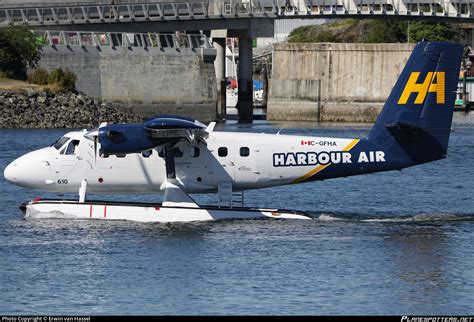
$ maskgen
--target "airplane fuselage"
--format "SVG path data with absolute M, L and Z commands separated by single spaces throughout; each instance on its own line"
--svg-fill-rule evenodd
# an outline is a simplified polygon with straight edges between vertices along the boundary
M 207 146 L 202 144 L 191 144 L 185 140 L 180 141 L 174 148 L 177 182 L 186 193 L 201 193 L 216 192 L 220 183 L 227 182 L 232 183 L 233 190 L 245 190 L 284 185 L 309 180 L 318 180 L 318 174 L 324 174 L 321 179 L 327 178 L 332 173 L 336 176 L 344 175 L 344 170 L 366 165 L 383 165 L 386 161 L 385 151 L 374 149 L 355 149 L 367 143 L 363 140 L 352 139 L 254 133 L 228 132 L 211 132 L 206 142 Z M 25 187 L 57 192 L 77 192 L 83 180 L 87 180 L 87 193 L 105 194 L 110 193 L 155 193 L 163 191 L 166 178 L 165 159 L 161 147 L 140 153 L 117 155 L 105 155 L 101 153 L 100 144 L 85 137 L 86 131 L 67 133 L 53 146 L 31 152 L 12 162 L 4 172 L 8 180 Z

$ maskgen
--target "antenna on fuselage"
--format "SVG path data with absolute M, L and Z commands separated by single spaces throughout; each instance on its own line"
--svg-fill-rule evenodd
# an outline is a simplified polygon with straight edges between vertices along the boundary
M 277 135 L 279 135 L 282 130 L 286 125 L 285 123 L 278 131 L 276 134 Z

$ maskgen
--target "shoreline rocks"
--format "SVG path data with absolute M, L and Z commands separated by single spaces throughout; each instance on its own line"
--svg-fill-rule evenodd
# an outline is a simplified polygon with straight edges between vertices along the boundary
M 0 91 L 0 128 L 96 128 L 101 122 L 118 123 L 136 123 L 144 121 L 142 116 L 130 113 L 125 113 L 119 108 L 114 106 L 110 103 L 102 103 L 81 93 L 70 93 L 38 92 L 31 90 L 27 90 L 23 92 Z

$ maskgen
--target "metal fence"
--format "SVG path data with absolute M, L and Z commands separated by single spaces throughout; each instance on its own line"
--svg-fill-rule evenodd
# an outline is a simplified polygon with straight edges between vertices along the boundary
M 81 32 L 59 31 L 43 31 L 41 32 L 36 32 L 36 36 L 37 42 L 42 45 L 56 46 L 54 45 L 75 46 L 117 47 L 170 48 L 212 48 L 209 38 L 205 35 L 201 34 L 165 33 L 123 33 L 101 32 Z

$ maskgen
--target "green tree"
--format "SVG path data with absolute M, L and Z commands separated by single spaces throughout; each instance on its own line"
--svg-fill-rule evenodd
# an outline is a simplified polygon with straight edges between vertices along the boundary
M 289 37 L 289 42 L 344 42 L 367 43 L 381 43 L 406 42 L 405 25 L 399 21 L 385 20 L 363 20 L 347 19 L 345 20 L 335 21 L 331 23 L 322 25 L 301 27 L 292 31 Z
M 289 36 L 289 42 L 299 43 L 303 42 L 307 43 L 312 42 L 354 42 L 351 38 L 357 38 L 357 34 L 356 36 L 353 31 L 357 31 L 357 20 L 348 19 L 346 20 L 338 20 L 328 24 L 304 26 L 294 29 Z
M 462 29 L 459 25 L 440 22 L 414 21 L 413 22 L 409 22 L 407 27 L 409 39 L 410 42 L 417 42 L 423 39 L 431 41 L 459 41 L 462 33 Z
M 0 72 L 9 77 L 20 79 L 26 79 L 26 71 L 28 66 L 34 67 L 37 63 L 40 57 L 38 50 L 38 45 L 36 42 L 34 34 L 30 30 L 25 27 L 15 26 L 0 29 Z
M 294 29 L 289 36 L 289 42 L 344 42 L 367 43 L 390 43 L 417 42 L 423 39 L 431 41 L 450 41 L 459 42 L 463 34 L 463 30 L 460 25 L 449 23 L 443 23 L 424 21 L 406 21 L 384 20 L 359 20 L 347 19 L 321 25 L 313 26 L 307 26 Z
M 366 27 L 361 38 L 361 42 L 368 43 L 389 43 L 406 42 L 406 34 L 404 26 L 405 24 L 402 22 L 390 20 L 375 20 L 370 22 Z

